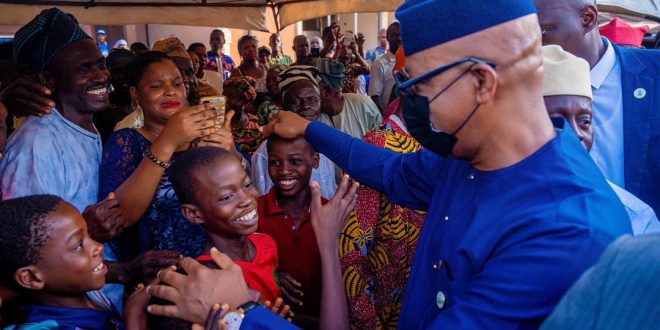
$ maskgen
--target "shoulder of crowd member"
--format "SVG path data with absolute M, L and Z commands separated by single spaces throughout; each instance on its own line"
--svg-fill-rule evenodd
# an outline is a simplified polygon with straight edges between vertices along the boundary
M 56 172 L 61 171 L 65 163 L 72 160 L 61 158 L 62 152 L 58 152 L 61 148 L 62 141 L 58 138 L 60 134 L 51 122 L 56 119 L 52 115 L 43 117 L 29 117 L 19 129 L 13 133 L 7 144 L 0 167 L 0 175 L 13 178 L 9 180 L 1 180 L 3 190 L 8 189 L 5 183 L 11 185 L 12 182 L 20 182 L 21 186 L 12 188 L 15 193 L 22 194 L 23 189 L 49 189 L 43 186 L 36 187 L 43 183 L 43 178 L 61 177 L 53 174 Z M 3 192 L 4 198 L 14 197 Z M 29 187 L 25 185 L 30 181 L 34 183 Z
M 354 93 L 344 93 L 344 97 L 354 104 L 361 104 L 364 111 L 364 115 L 371 117 L 373 116 L 379 118 L 379 122 L 382 121 L 382 116 L 377 106 L 371 97 Z
M 122 146 L 131 144 L 135 144 L 141 140 L 141 134 L 136 131 L 135 129 L 131 128 L 123 128 L 113 132 L 109 137 L 107 145 L 113 145 L 111 144 Z
M 58 138 L 61 134 L 59 131 L 59 125 L 55 125 L 52 123 L 60 119 L 55 116 L 45 116 L 43 117 L 27 117 L 15 131 L 13 135 L 8 142 L 10 143 L 27 147 L 31 145 L 39 149 L 55 147 L 61 142 Z
M 657 68 L 660 69 L 660 61 L 657 60 L 660 53 L 660 50 L 656 49 L 632 48 L 623 47 L 615 45 L 615 51 L 624 56 L 635 56 L 641 61 L 644 66 Z

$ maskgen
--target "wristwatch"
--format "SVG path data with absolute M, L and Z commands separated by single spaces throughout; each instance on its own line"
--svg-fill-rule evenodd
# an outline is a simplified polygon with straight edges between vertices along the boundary
M 259 306 L 258 302 L 253 301 L 249 301 L 238 307 L 238 309 L 233 311 L 228 312 L 223 318 L 223 320 L 227 326 L 227 330 L 239 330 L 242 324 L 243 319 L 245 316 L 245 314 L 255 307 Z

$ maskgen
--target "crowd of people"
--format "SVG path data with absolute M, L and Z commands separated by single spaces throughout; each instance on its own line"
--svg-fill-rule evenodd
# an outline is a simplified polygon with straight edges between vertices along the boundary
M 221 52 L 226 38 L 219 28 L 208 36 L 209 51 L 201 39 L 187 46 L 175 36 L 155 42 L 151 47 L 119 40 L 110 48 L 104 30 L 97 30 L 95 40 L 84 32 L 74 17 L 56 8 L 44 10 L 17 32 L 11 44 L 0 46 L 0 196 L 0 325 L 9 329 L 415 329 L 419 328 L 478 329 L 655 329 L 660 323 L 660 220 L 660 108 L 654 95 L 660 95 L 660 58 L 656 50 L 639 49 L 646 29 L 633 27 L 617 19 L 600 28 L 594 0 L 407 0 L 396 11 L 397 20 L 378 33 L 377 48 L 365 50 L 365 36 L 330 24 L 319 37 L 295 36 L 290 57 L 276 32 L 264 47 L 250 34 L 238 39 L 239 61 Z

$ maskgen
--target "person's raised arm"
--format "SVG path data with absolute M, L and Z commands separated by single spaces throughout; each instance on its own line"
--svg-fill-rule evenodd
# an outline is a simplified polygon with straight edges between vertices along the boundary
M 348 310 L 338 252 L 339 248 L 339 236 L 350 214 L 354 208 L 356 200 L 357 181 L 350 185 L 348 176 L 344 175 L 337 191 L 333 197 L 325 206 L 321 202 L 320 188 L 317 182 L 312 182 L 311 187 L 312 200 L 311 205 L 311 221 L 315 234 L 321 258 L 322 286 L 322 292 L 319 328 L 322 330 L 349 329 Z
M 370 72 L 368 63 L 366 61 L 358 48 L 357 44 L 352 42 L 351 46 L 352 50 L 356 57 L 356 63 L 360 65 L 359 75 L 360 74 L 369 74 Z
M 32 74 L 21 74 L 14 80 L 10 82 L 3 82 L 4 87 L 0 95 L 0 101 L 4 102 L 9 110 L 17 116 L 26 116 L 30 115 L 41 116 L 47 115 L 51 113 L 51 109 L 56 107 L 53 97 L 53 92 L 51 88 L 47 87 L 44 81 L 44 73 L 36 73 Z
M 198 138 L 210 135 L 217 131 L 214 112 L 204 105 L 199 105 L 183 109 L 178 112 L 168 119 L 167 123 L 158 137 L 150 147 L 145 151 L 145 155 L 135 170 L 115 191 L 127 227 L 131 226 L 138 222 L 148 208 L 152 201 L 160 180 L 174 153 L 178 148 Z M 101 168 L 114 165 L 112 164 L 103 164 Z
M 391 203 L 418 210 L 426 210 L 435 187 L 434 180 L 440 175 L 446 160 L 429 151 L 423 150 L 416 153 L 404 155 L 372 145 L 343 133 L 319 122 L 311 122 L 291 112 L 280 111 L 265 128 L 267 134 L 273 133 L 286 138 L 292 138 L 303 135 L 316 151 L 322 153 L 359 182 L 386 194 Z

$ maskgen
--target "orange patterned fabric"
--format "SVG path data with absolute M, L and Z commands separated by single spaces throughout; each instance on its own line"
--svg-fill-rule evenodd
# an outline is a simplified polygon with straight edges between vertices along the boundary
M 419 235 L 424 219 L 425 213 L 391 204 L 384 195 L 365 186 L 361 186 L 358 191 L 356 210 L 347 223 L 340 238 L 340 258 L 346 294 L 349 304 L 351 327 L 359 329 L 396 329 L 405 287 Z M 363 141 L 401 153 L 417 152 L 421 146 L 394 121 L 391 117 L 366 134 Z

